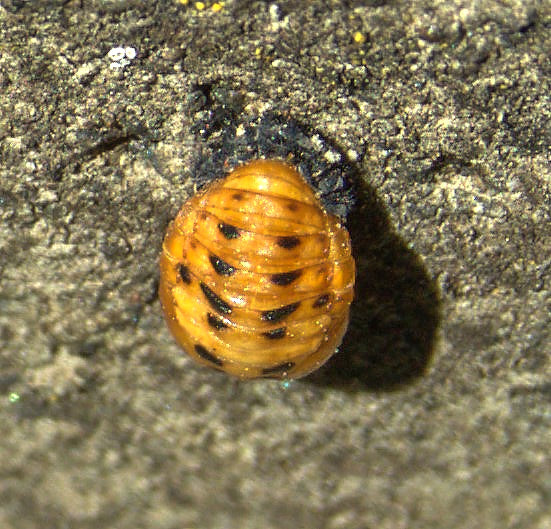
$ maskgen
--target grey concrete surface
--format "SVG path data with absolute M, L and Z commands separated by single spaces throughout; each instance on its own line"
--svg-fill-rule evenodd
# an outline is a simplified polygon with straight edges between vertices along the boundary
M 550 107 L 551 3 L 529 0 L 347 1 L 343 0 L 195 2 L 118 0 L 5 0 L 0 5 L 0 523 L 2 529 L 68 528 L 251 529 L 456 529 L 543 529 L 551 527 L 550 228 Z M 196 366 L 182 354 L 165 327 L 156 295 L 159 250 L 167 223 L 198 183 L 193 164 L 214 154 L 212 140 L 243 115 L 261 115 L 269 110 L 321 132 L 356 169 L 364 189 L 350 223 L 358 266 L 358 286 L 350 330 L 340 351 L 326 367 L 308 378 L 286 384 L 264 380 L 244 383 Z M 117 46 L 135 48 L 137 57 L 117 62 L 107 54 Z

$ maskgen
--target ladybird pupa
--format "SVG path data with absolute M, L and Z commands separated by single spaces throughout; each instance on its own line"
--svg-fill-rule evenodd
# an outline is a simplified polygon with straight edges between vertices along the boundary
M 185 203 L 167 230 L 160 259 L 160 301 L 170 330 L 183 349 L 197 362 L 242 378 L 296 378 L 304 376 L 321 366 L 337 349 L 347 328 L 355 278 L 355 267 L 348 233 L 338 218 L 326 212 L 313 190 L 296 169 L 280 160 L 259 160 L 247 163 L 235 169 L 224 178 L 213 182 Z

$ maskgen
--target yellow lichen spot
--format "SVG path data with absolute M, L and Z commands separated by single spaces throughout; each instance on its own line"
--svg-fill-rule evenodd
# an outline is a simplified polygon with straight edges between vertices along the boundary
M 222 10 L 223 9 L 224 3 L 222 2 L 215 2 L 212 6 L 212 11 L 214 12 L 218 12 Z
M 365 42 L 366 38 L 364 34 L 359 31 L 356 31 L 353 36 L 354 41 L 359 44 L 361 44 Z
M 187 5 L 189 2 L 189 0 L 178 0 L 178 4 L 179 3 L 183 5 Z
M 195 8 L 200 11 L 205 9 L 206 6 L 204 2 L 196 2 L 195 4 Z
M 260 57 L 262 52 L 262 49 L 259 47 L 257 47 L 254 52 L 256 57 Z

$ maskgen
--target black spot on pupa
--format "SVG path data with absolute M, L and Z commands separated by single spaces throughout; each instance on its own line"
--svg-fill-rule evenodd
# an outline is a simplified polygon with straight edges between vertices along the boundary
M 180 264 L 178 268 L 178 272 L 181 279 L 185 284 L 190 284 L 191 282 L 191 278 L 190 273 L 188 267 L 182 264 Z
M 299 306 L 299 302 L 291 304 L 279 308 L 263 312 L 260 318 L 264 321 L 277 322 L 281 320 L 295 311 L 296 311 Z
M 236 201 L 240 201 L 243 200 L 244 197 L 243 196 L 241 193 L 233 193 L 232 195 L 232 199 Z
M 300 277 L 301 271 L 296 269 L 295 271 L 278 274 L 273 274 L 270 279 L 272 283 L 281 286 L 286 286 L 290 284 Z
M 289 371 L 295 366 L 295 362 L 287 362 L 271 367 L 262 369 L 262 375 L 267 376 L 280 375 Z
M 218 223 L 218 228 L 225 238 L 229 240 L 238 238 L 240 235 L 239 231 L 236 227 L 229 224 L 222 223 Z
M 208 286 L 201 282 L 200 285 L 201 289 L 212 308 L 221 314 L 231 314 L 232 310 L 231 306 L 226 303 L 211 290 Z
M 270 339 L 280 339 L 285 337 L 286 333 L 286 327 L 283 327 L 275 329 L 262 333 L 263 335 L 264 336 Z
M 313 308 L 319 308 L 324 306 L 328 303 L 330 298 L 329 294 L 325 294 L 320 296 L 316 299 L 312 305 Z
M 210 313 L 207 313 L 207 317 L 208 323 L 211 327 L 217 330 L 220 330 L 228 327 L 228 325 L 220 318 Z
M 194 347 L 196 352 L 200 357 L 217 366 L 222 367 L 223 365 L 223 361 L 211 353 L 203 346 L 197 343 Z
M 277 238 L 276 244 L 281 247 L 285 249 L 292 249 L 299 245 L 300 244 L 300 240 L 298 237 L 294 236 L 282 236 Z
M 214 255 L 210 255 L 209 258 L 211 264 L 218 275 L 229 276 L 233 275 L 236 269 L 218 257 Z
M 299 207 L 298 205 L 293 203 L 290 203 L 286 206 L 289 211 L 294 212 L 298 211 Z

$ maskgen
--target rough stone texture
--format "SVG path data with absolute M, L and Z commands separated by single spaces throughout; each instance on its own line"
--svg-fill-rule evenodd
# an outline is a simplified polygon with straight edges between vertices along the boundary
M 254 529 L 543 528 L 551 527 L 550 284 L 550 109 L 551 3 L 534 0 L 347 1 L 341 0 L 226 1 L 221 11 L 173 1 L 101 0 L 5 0 L 0 11 L 0 527 L 7 529 L 64 528 Z M 157 259 L 165 227 L 197 182 L 188 167 L 204 147 L 194 123 L 226 124 L 220 110 L 231 115 L 277 111 L 325 133 L 356 166 L 365 186 L 360 206 L 350 220 L 358 263 L 358 291 L 350 331 L 340 352 L 328 366 L 311 377 L 287 385 L 271 381 L 240 382 L 193 365 L 170 339 L 156 299 Z M 138 56 L 123 68 L 111 68 L 107 52 L 118 45 L 135 47 Z

